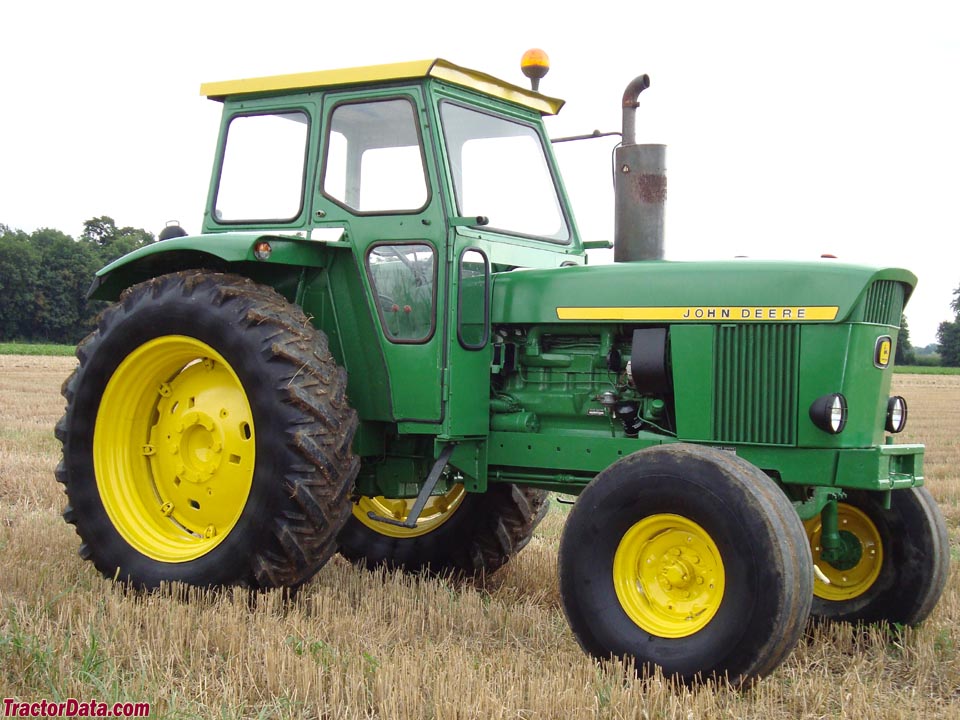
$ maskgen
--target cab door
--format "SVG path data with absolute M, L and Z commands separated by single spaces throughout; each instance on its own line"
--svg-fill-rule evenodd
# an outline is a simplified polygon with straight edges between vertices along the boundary
M 372 337 L 340 338 L 353 349 L 347 354 L 375 353 L 381 356 L 389 377 L 390 418 L 381 418 L 411 425 L 403 430 L 428 432 L 443 419 L 443 379 L 446 303 L 449 282 L 446 258 L 442 205 L 436 182 L 436 161 L 429 143 L 425 143 L 423 92 L 418 86 L 375 91 L 328 93 L 323 101 L 323 156 L 314 208 L 313 231 L 342 230 L 336 242 L 349 243 L 356 265 L 355 282 L 361 286 L 367 306 L 350 311 L 365 314 Z M 350 395 L 364 392 L 362 377 L 350 376 Z

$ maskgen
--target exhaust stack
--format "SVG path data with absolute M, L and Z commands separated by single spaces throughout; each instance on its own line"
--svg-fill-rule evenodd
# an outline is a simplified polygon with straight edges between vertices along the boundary
M 639 94 L 650 86 L 649 75 L 641 75 L 634 79 L 624 91 L 622 105 L 622 144 L 616 148 L 614 156 L 615 212 L 614 247 L 614 262 L 625 262 L 664 259 L 664 215 L 666 195 L 665 145 L 659 144 L 636 145 L 635 118 Z

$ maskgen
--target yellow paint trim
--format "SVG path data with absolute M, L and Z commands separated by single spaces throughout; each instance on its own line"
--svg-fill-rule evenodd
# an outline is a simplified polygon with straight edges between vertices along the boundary
M 838 306 L 679 306 L 675 307 L 560 307 L 556 309 L 558 319 L 563 320 L 667 321 L 688 322 L 742 322 L 775 321 L 779 322 L 828 321 L 836 319 L 839 310 Z
M 527 107 L 546 115 L 556 114 L 564 104 L 563 100 L 546 96 L 500 80 L 490 75 L 458 66 L 441 59 L 434 59 L 399 63 L 290 74 L 207 83 L 201 84 L 200 94 L 215 100 L 222 100 L 228 96 L 297 90 L 308 90 L 359 84 L 394 81 L 433 77 Z
M 431 68 L 430 76 L 465 87 L 533 109 L 544 115 L 555 115 L 560 111 L 565 101 L 540 94 L 512 84 L 504 82 L 490 75 L 460 67 L 439 58 Z
M 654 514 L 633 525 L 622 537 L 614 554 L 612 579 L 617 597 L 624 612 L 635 624 L 650 634 L 665 638 L 682 638 L 692 636 L 710 624 L 721 606 L 725 589 L 725 571 L 721 553 L 708 532 L 690 519 L 674 514 Z
M 417 61 L 342 69 L 318 71 L 207 83 L 201 85 L 200 94 L 213 99 L 221 99 L 226 96 L 341 85 L 425 77 L 429 72 L 434 60 Z

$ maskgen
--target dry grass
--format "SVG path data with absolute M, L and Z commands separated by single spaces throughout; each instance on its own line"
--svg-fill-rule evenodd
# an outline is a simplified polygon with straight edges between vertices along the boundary
M 675 688 L 658 678 L 640 681 L 622 665 L 598 665 L 580 651 L 565 622 L 557 595 L 556 550 L 565 512 L 556 505 L 535 538 L 513 563 L 482 585 L 456 586 L 446 581 L 358 571 L 339 559 L 328 565 L 292 603 L 275 593 L 251 598 L 242 592 L 129 594 L 105 580 L 77 556 L 78 538 L 58 516 L 65 498 L 52 476 L 59 450 L 51 431 L 63 408 L 58 387 L 73 365 L 71 358 L 0 357 L 0 549 L 0 696 L 30 701 L 72 697 L 105 701 L 151 701 L 152 717 L 421 718 L 960 718 L 960 575 L 957 571 L 960 516 L 960 376 L 896 376 L 895 387 L 910 400 L 912 413 L 908 439 L 927 442 L 927 481 L 949 521 L 954 569 L 944 598 L 927 624 L 899 634 L 882 629 L 861 630 L 844 626 L 813 627 L 790 658 L 752 691 L 740 693 L 723 687 Z

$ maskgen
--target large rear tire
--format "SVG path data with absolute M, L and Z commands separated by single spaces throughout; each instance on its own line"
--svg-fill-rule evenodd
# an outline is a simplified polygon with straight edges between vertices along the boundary
M 297 587 L 311 577 L 336 550 L 336 535 L 350 513 L 349 492 L 360 465 L 350 448 L 358 420 L 345 399 L 346 375 L 329 354 L 325 336 L 311 325 L 301 311 L 272 290 L 242 277 L 199 271 L 185 271 L 156 278 L 130 288 L 99 317 L 98 329 L 78 346 L 79 367 L 62 387 L 68 409 L 56 428 L 64 454 L 56 473 L 69 498 L 64 516 L 81 537 L 80 555 L 91 560 L 102 574 L 148 589 L 168 581 L 203 586 L 239 584 L 254 587 Z
M 422 571 L 463 576 L 477 576 L 498 570 L 528 543 L 536 527 L 549 510 L 546 491 L 509 484 L 495 484 L 481 494 L 466 493 L 461 485 L 455 485 L 447 494 L 431 499 L 414 529 L 401 528 L 368 518 L 369 511 L 404 521 L 413 501 L 371 497 L 357 498 L 351 515 L 339 537 L 341 554 L 353 562 L 369 568 L 384 566 L 416 573 Z
M 561 541 L 559 556 L 561 600 L 570 625 L 582 647 L 597 658 L 621 657 L 635 660 L 639 671 L 646 672 L 656 665 L 667 675 L 688 682 L 711 677 L 724 678 L 737 685 L 750 682 L 772 671 L 792 650 L 805 628 L 812 597 L 812 563 L 802 524 L 784 493 L 762 472 L 728 453 L 705 447 L 677 444 L 649 448 L 624 458 L 600 473 L 583 491 L 570 514 Z
M 929 492 L 923 487 L 893 491 L 891 495 L 891 509 L 883 509 L 881 494 L 847 490 L 847 497 L 838 507 L 838 523 L 841 536 L 849 550 L 846 559 L 832 564 L 822 559 L 820 542 L 821 524 L 819 515 L 805 524 L 815 563 L 830 582 L 815 581 L 812 613 L 815 617 L 839 621 L 914 625 L 923 621 L 934 608 L 946 584 L 949 562 L 949 540 L 943 517 Z

